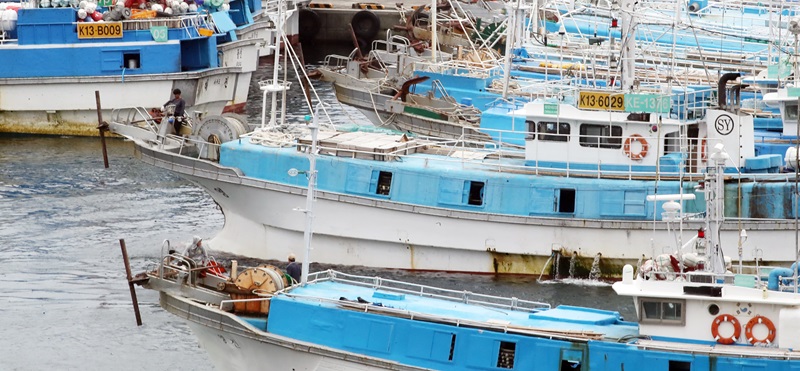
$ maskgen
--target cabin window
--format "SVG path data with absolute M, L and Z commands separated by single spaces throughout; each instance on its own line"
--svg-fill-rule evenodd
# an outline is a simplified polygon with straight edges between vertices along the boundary
M 640 323 L 661 324 L 672 324 L 681 325 L 685 324 L 685 301 L 679 300 L 641 298 L 639 301 L 641 316 Z
M 132 69 L 139 69 L 141 65 L 140 54 L 137 52 L 131 52 L 127 53 L 123 53 L 123 58 L 124 64 L 123 68 Z
M 669 362 L 668 371 L 691 371 L 691 363 L 686 361 L 680 361 L 670 360 Z
M 796 120 L 798 116 L 798 106 L 795 104 L 787 104 L 789 103 L 785 104 L 785 109 L 786 119 L 789 119 Z
M 560 371 L 580 371 L 581 369 L 581 365 L 579 361 L 569 360 L 562 360 L 561 362 Z
M 527 133 L 525 137 L 526 140 L 531 140 L 535 139 L 536 128 L 536 124 L 534 121 L 530 120 L 526 120 L 526 129 Z
M 557 189 L 558 197 L 556 201 L 556 211 L 560 213 L 574 213 L 575 209 L 575 201 L 576 189 Z
M 513 369 L 514 363 L 516 343 L 511 342 L 501 341 L 499 351 L 496 368 Z
M 393 174 L 391 172 L 381 171 L 379 173 L 376 194 L 381 195 L 389 195 L 390 193 L 392 177 Z
M 580 124 L 580 145 L 584 147 L 619 149 L 622 147 L 622 127 L 613 125 Z
M 544 141 L 552 141 L 567 142 L 570 134 L 570 124 L 563 122 L 559 123 L 555 122 L 539 122 L 536 126 L 536 131 L 538 134 L 538 139 Z
M 484 186 L 485 182 L 470 181 L 470 186 L 469 190 L 468 203 L 470 205 L 480 206 L 483 205 Z

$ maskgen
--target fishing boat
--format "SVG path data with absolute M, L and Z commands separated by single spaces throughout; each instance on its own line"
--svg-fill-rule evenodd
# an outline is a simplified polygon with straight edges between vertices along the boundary
M 797 291 L 797 270 L 785 268 L 762 268 L 750 274 L 726 272 L 720 242 L 716 237 L 722 216 L 718 212 L 708 212 L 708 238 L 699 235 L 673 251 L 677 254 L 694 253 L 693 266 L 679 269 L 667 277 L 663 271 L 635 272 L 632 265 L 625 265 L 622 281 L 612 284 L 616 294 L 633 298 L 637 322 L 625 321 L 618 312 L 571 306 L 552 307 L 547 303 L 449 290 L 375 277 L 356 276 L 330 270 L 309 274 L 308 259 L 304 260 L 300 283 L 291 281 L 281 270 L 268 264 L 242 270 L 233 262 L 230 277 L 215 264 L 208 266 L 178 253 L 165 254 L 155 267 L 137 276 L 133 281 L 158 292 L 161 307 L 187 322 L 217 368 L 224 370 L 265 365 L 282 369 L 393 370 L 534 369 L 543 371 L 649 369 L 657 371 L 690 370 L 738 370 L 747 369 L 794 370 L 800 362 L 796 335 L 800 301 Z M 722 146 L 714 147 L 714 169 L 705 177 L 710 209 L 719 211 L 718 200 L 726 156 Z M 310 183 L 306 200 L 313 206 L 313 187 Z M 308 232 L 305 239 L 307 259 L 311 238 Z M 314 180 L 313 159 L 308 174 Z M 680 209 L 669 208 L 669 212 L 680 214 Z M 673 195 L 672 203 L 685 195 Z M 306 209 L 307 220 L 313 210 Z
M 362 77 L 361 66 L 370 64 L 351 59 L 341 60 L 341 68 L 318 68 L 322 75 L 321 80 L 332 83 L 337 100 L 341 103 L 350 105 L 357 108 L 372 122 L 378 126 L 430 136 L 445 138 L 459 138 L 465 136 L 474 140 L 486 140 L 491 139 L 488 135 L 479 131 L 481 111 L 469 104 L 460 104 L 446 94 L 446 90 L 439 83 L 440 99 L 430 94 L 417 94 L 413 92 L 415 85 L 429 79 L 429 77 L 419 77 L 396 81 L 403 75 L 397 75 L 392 79 Z M 327 56 L 326 66 L 331 66 L 331 59 L 337 56 Z
M 179 4 L 171 15 L 159 7 L 156 11 L 121 2 L 99 6 L 93 3 L 70 6 L 68 2 L 16 3 L 0 3 L 3 27 L 0 33 L 0 64 L 7 67 L 0 72 L 0 132 L 81 135 L 97 135 L 98 103 L 102 106 L 102 114 L 109 115 L 113 109 L 127 106 L 160 107 L 168 100 L 173 89 L 178 88 L 183 91 L 183 98 L 197 116 L 218 115 L 226 111 L 242 110 L 246 101 L 251 77 L 257 66 L 257 49 L 264 40 L 230 38 L 237 28 L 226 9 L 231 5 L 211 0 L 197 9 L 182 11 Z M 229 4 L 239 7 L 248 7 L 254 1 L 234 0 Z M 95 100 L 95 90 L 100 92 L 101 102 Z
M 531 103 L 505 116 L 512 124 L 527 128 L 524 151 L 498 143 L 436 140 L 397 134 L 324 130 L 319 143 L 317 213 L 328 222 L 315 230 L 320 251 L 314 256 L 327 263 L 411 269 L 495 273 L 539 274 L 550 269 L 550 257 L 578 255 L 585 272 L 599 254 L 604 275 L 620 276 L 623 265 L 660 254 L 661 248 L 652 235 L 663 228 L 660 206 L 666 201 L 647 197 L 665 194 L 693 193 L 705 175 L 711 148 L 720 143 L 731 149 L 725 180 L 725 217 L 720 239 L 728 245 L 742 245 L 741 229 L 747 229 L 749 237 L 741 255 L 747 260 L 757 259 L 776 264 L 794 261 L 794 252 L 779 243 L 792 238 L 794 173 L 784 172 L 781 155 L 754 155 L 752 117 L 738 112 L 726 83 L 722 83 L 720 109 L 709 110 L 704 120 L 668 121 L 647 113 L 605 112 L 588 119 L 571 106 Z M 295 174 L 305 168 L 311 146 L 306 125 L 276 122 L 249 133 L 221 121 L 199 126 L 189 139 L 160 134 L 147 117 L 118 115 L 110 130 L 133 140 L 139 159 L 181 175 L 205 189 L 222 209 L 226 220 L 221 232 L 209 242 L 214 249 L 257 258 L 280 258 L 299 245 L 305 229 L 303 219 L 284 212 L 302 199 L 308 179 Z M 698 226 L 706 205 L 700 201 L 683 201 L 689 225 Z M 277 85 L 265 82 L 265 91 Z M 498 131 L 498 135 L 518 133 Z

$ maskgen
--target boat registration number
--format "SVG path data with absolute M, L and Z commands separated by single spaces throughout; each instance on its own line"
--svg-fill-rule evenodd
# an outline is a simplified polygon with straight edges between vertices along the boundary
M 110 38 L 123 38 L 122 22 L 82 22 L 78 24 L 77 30 L 79 39 Z
M 625 100 L 623 94 L 616 93 L 616 94 L 597 92 L 581 91 L 579 95 L 579 108 L 584 109 L 594 109 L 605 110 L 624 111 L 625 109 Z

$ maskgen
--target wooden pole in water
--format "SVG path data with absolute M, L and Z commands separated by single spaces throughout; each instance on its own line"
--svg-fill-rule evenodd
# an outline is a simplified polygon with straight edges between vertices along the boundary
M 119 239 L 121 249 L 126 271 L 126 275 L 130 291 L 136 319 L 137 323 L 137 326 L 141 326 L 142 324 L 136 293 L 132 280 L 132 276 L 126 246 L 124 239 Z
M 100 95 L 98 89 L 95 92 L 98 121 L 98 127 L 99 133 L 101 140 L 103 156 L 104 164 L 105 168 L 109 168 L 109 164 L 105 139 L 104 133 L 108 128 L 108 124 L 102 120 L 102 115 L 101 110 Z

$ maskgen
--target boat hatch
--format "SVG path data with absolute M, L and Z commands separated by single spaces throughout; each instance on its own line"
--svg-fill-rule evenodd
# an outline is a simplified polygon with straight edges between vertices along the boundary
M 670 360 L 669 362 L 669 366 L 668 370 L 671 371 L 690 371 L 691 369 L 691 362 L 683 361 Z
M 484 187 L 485 183 L 477 181 L 469 181 L 469 193 L 468 204 L 471 205 L 479 206 L 483 205 Z
M 583 353 L 581 350 L 573 349 L 562 349 L 561 360 L 559 371 L 580 371 L 583 357 Z
M 377 185 L 376 194 L 380 195 L 384 195 L 388 196 L 390 194 L 392 177 L 393 173 L 385 171 L 380 171 L 378 177 L 378 181 Z
M 514 367 L 514 362 L 516 346 L 516 343 L 511 342 L 501 341 L 500 344 L 496 368 L 513 369 Z
M 639 298 L 640 315 L 639 322 L 643 324 L 664 324 L 685 325 L 686 309 L 685 300 L 652 298 Z
M 575 204 L 576 190 L 564 188 L 556 190 L 558 194 L 555 201 L 556 207 L 557 212 L 562 213 L 575 213 Z

